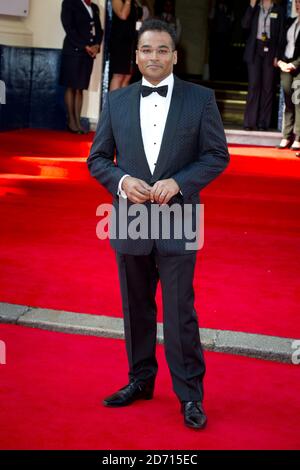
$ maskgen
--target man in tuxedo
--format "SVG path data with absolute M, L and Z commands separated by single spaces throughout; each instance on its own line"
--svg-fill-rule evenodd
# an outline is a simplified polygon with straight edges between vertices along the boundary
M 130 209 L 135 205 L 141 205 L 150 212 L 154 205 L 172 208 L 189 206 L 194 220 L 199 204 L 199 191 L 218 176 L 227 166 L 229 159 L 223 127 L 212 90 L 182 81 L 173 75 L 173 67 L 177 62 L 177 53 L 175 49 L 176 34 L 171 26 L 159 20 L 147 20 L 140 29 L 136 54 L 136 62 L 143 77 L 142 81 L 108 94 L 88 160 L 88 166 L 91 173 L 113 195 L 115 211 L 119 211 L 121 203 L 126 201 Z M 193 279 L 197 251 L 188 249 L 185 237 L 178 239 L 174 233 L 166 240 L 159 231 L 159 237 L 133 239 L 116 237 L 110 240 L 116 252 L 123 306 L 126 346 L 129 365 L 129 384 L 104 400 L 104 405 L 110 407 L 126 406 L 140 399 L 152 399 L 157 368 L 155 352 L 156 340 L 156 309 L 155 296 L 158 279 L 161 283 L 164 314 L 164 344 L 174 390 L 180 402 L 185 425 L 195 429 L 204 428 L 207 420 L 203 407 L 203 381 L 205 366 L 194 303 Z

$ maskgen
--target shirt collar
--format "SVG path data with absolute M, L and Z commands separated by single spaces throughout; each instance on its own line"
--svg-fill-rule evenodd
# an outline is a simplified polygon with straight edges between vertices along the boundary
M 92 4 L 88 5 L 85 1 L 86 0 L 81 0 L 85 7 L 89 9 L 92 9 Z
M 155 88 L 155 87 L 168 85 L 168 96 L 172 93 L 174 85 L 174 75 L 172 72 L 170 75 L 156 85 L 151 84 L 150 82 L 145 79 L 145 77 L 142 78 L 142 85 L 143 85 Z
M 273 2 L 271 3 L 269 8 L 266 10 L 265 10 L 263 6 L 263 2 L 260 3 L 261 9 L 263 11 L 268 11 L 268 12 L 272 10 L 270 9 L 272 9 L 274 5 Z

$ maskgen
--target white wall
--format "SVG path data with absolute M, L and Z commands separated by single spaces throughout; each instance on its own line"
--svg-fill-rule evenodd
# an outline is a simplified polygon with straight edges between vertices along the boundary
M 28 18 L 0 15 L 0 44 L 25 47 L 58 48 L 62 47 L 64 36 L 64 31 L 61 24 L 60 17 L 61 6 L 62 0 L 30 0 L 30 6 Z M 84 102 L 82 115 L 89 118 L 93 122 L 98 120 L 102 63 L 102 54 L 99 54 L 95 62 L 90 84 L 90 89 L 84 93 Z M 100 7 L 102 27 L 104 26 L 105 8 L 105 0 L 93 0 Z M 4 2 L 10 0 L 0 0 Z

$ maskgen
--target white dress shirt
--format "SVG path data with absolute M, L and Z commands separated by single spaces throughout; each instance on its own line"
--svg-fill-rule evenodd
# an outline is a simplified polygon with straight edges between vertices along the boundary
M 93 17 L 93 12 L 92 7 L 86 4 L 84 0 L 81 0 L 84 5 L 88 11 L 91 17 L 92 19 Z
M 300 30 L 300 25 L 298 20 L 295 20 L 290 27 L 287 32 L 287 45 L 285 50 L 285 54 L 286 58 L 290 59 L 293 57 L 295 49 L 295 43 Z
M 263 32 L 267 33 L 268 38 L 272 37 L 271 36 L 271 11 L 273 7 L 273 3 L 272 3 L 269 9 L 265 10 L 262 4 L 260 7 L 260 10 L 258 22 L 257 37 L 257 39 L 262 39 L 262 34 Z
M 146 97 L 141 96 L 140 103 L 140 122 L 142 137 L 145 153 L 151 174 L 153 174 L 160 150 L 171 101 L 172 94 L 174 86 L 174 76 L 172 74 L 155 86 L 150 83 L 143 77 L 142 81 L 142 85 L 152 87 L 168 85 L 168 92 L 166 97 L 161 96 L 155 92 Z M 122 189 L 122 183 L 125 177 L 130 175 L 124 175 L 119 182 L 118 195 L 126 197 L 125 193 Z

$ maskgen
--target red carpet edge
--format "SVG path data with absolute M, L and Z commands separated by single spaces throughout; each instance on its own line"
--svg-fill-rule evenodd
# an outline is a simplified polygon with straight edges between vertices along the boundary
M 38 308 L 31 308 L 31 307 L 0 302 L 0 323 L 12 323 L 17 325 L 68 333 L 115 338 L 124 338 L 123 319 L 102 315 L 93 315 Z M 222 352 L 272 361 L 282 362 L 297 365 L 300 363 L 300 339 L 265 335 L 226 330 L 200 328 L 200 333 L 201 339 L 204 349 L 216 352 Z M 162 324 L 158 322 L 158 343 L 163 343 L 163 333 Z

